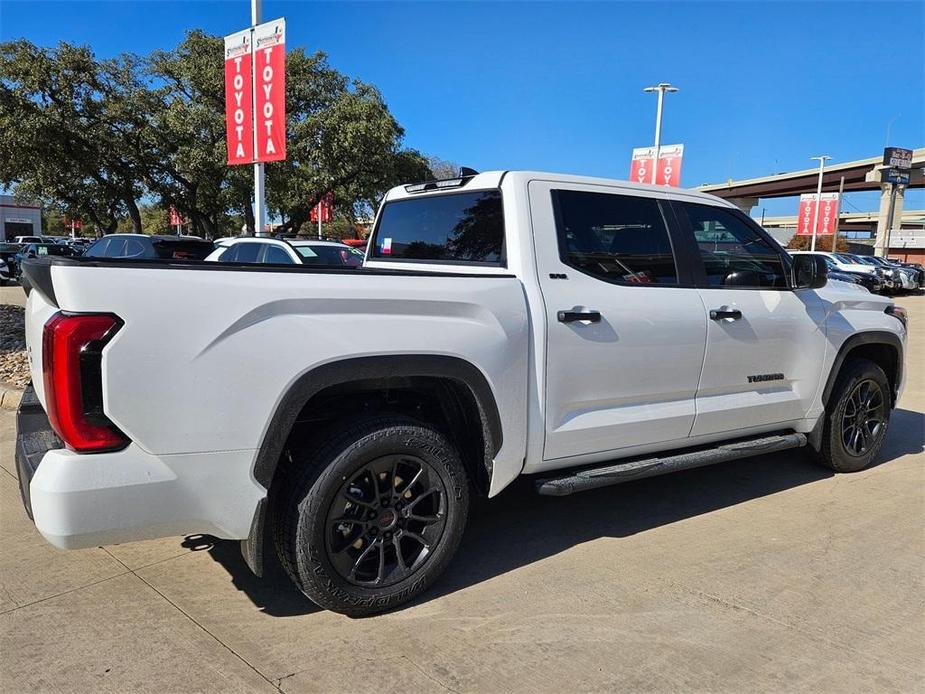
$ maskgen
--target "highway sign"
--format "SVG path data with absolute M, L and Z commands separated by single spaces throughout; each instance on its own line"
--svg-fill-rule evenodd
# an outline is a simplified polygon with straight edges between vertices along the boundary
M 895 184 L 908 185 L 910 180 L 910 171 L 897 168 L 892 168 L 885 171 L 883 177 L 885 181 Z
M 891 168 L 909 170 L 912 166 L 913 150 L 894 147 L 888 147 L 884 149 L 883 165 Z

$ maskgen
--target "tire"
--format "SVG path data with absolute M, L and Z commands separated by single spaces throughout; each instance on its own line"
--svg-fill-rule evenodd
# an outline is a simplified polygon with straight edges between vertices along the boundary
M 298 588 L 320 607 L 352 616 L 367 616 L 386 611 L 410 600 L 425 591 L 445 569 L 458 548 L 468 517 L 469 485 L 465 470 L 455 449 L 442 434 L 424 423 L 402 416 L 372 416 L 336 430 L 318 446 L 295 458 L 275 503 L 274 536 L 281 563 Z
M 847 359 L 838 376 L 826 409 L 821 448 L 817 457 L 821 464 L 837 472 L 855 472 L 865 469 L 878 454 L 887 434 L 892 405 L 889 381 L 881 368 L 869 359 Z M 859 408 L 859 403 L 867 404 Z

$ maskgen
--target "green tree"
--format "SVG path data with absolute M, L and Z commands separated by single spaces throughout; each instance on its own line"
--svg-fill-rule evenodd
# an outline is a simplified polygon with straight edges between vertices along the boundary
M 809 250 L 811 246 L 811 236 L 805 235 L 794 235 L 787 244 L 785 248 L 796 250 Z M 821 251 L 832 252 L 832 236 L 816 236 L 816 248 Z M 839 235 L 836 244 L 836 252 L 848 252 L 849 249 L 846 237 Z
M 226 166 L 222 38 L 192 30 L 177 48 L 143 57 L 127 54 L 111 60 L 98 60 L 88 48 L 63 43 L 49 50 L 20 39 L 0 45 L 0 184 L 68 214 L 79 216 L 101 230 L 162 231 L 164 222 L 160 213 L 172 206 L 191 221 L 193 231 L 206 237 L 238 232 L 242 222 L 253 231 L 251 166 Z M 300 48 L 287 54 L 287 160 L 267 165 L 267 200 L 270 211 L 284 216 L 286 231 L 299 231 L 320 198 L 331 190 L 338 215 L 349 226 L 368 217 L 387 189 L 399 183 L 433 177 L 423 155 L 402 146 L 403 132 L 376 87 L 347 77 L 330 66 L 324 53 L 307 54 Z
M 63 43 L 52 49 L 40 48 L 23 39 L 3 44 L 0 53 L 0 128 L 4 133 L 0 147 L 0 183 L 8 187 L 15 186 L 17 193 L 36 198 L 47 204 L 57 203 L 90 219 L 105 230 L 113 230 L 121 213 L 128 214 L 136 230 L 141 230 L 137 201 L 143 192 L 139 166 L 134 146 L 147 124 L 144 110 L 134 108 L 128 97 L 139 88 L 137 58 L 128 54 L 108 61 L 97 61 L 89 49 Z

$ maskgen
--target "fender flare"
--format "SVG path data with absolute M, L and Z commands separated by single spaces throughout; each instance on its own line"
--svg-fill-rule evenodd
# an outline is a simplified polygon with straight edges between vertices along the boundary
M 822 393 L 822 402 L 823 406 L 827 405 L 830 396 L 835 384 L 836 379 L 845 359 L 852 350 L 862 345 L 877 344 L 891 346 L 896 352 L 896 370 L 893 381 L 893 405 L 895 406 L 897 392 L 902 376 L 904 351 L 902 342 L 896 334 L 888 331 L 866 331 L 852 335 L 846 339 L 839 349 L 829 373 L 827 381 Z
M 298 415 L 311 398 L 326 388 L 355 381 L 380 378 L 423 377 L 444 378 L 458 382 L 468 388 L 478 406 L 485 442 L 492 457 L 501 447 L 503 439 L 501 421 L 493 391 L 481 370 L 466 360 L 452 356 L 419 354 L 421 355 L 385 355 L 349 358 L 327 363 L 314 368 L 301 375 L 282 397 L 271 418 L 258 451 L 253 470 L 254 479 L 269 490 L 285 443 Z

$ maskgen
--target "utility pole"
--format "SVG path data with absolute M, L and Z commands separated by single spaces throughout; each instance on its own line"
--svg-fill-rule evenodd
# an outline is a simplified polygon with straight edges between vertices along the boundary
M 838 203 L 838 214 L 836 215 L 833 239 L 832 252 L 835 253 L 837 249 L 837 241 L 839 233 L 839 225 L 845 178 L 843 175 L 840 180 Z
M 664 96 L 666 92 L 676 92 L 680 90 L 668 83 L 659 83 L 658 85 L 644 88 L 644 92 L 649 93 L 658 92 L 654 145 L 654 156 L 652 168 L 651 184 L 657 184 L 657 173 L 660 148 L 660 143 L 661 127 Z
M 817 160 L 820 162 L 814 212 L 811 242 L 811 251 L 815 251 L 816 241 L 816 233 L 821 203 L 821 197 L 823 182 L 823 177 L 825 161 L 833 158 L 827 155 L 815 156 L 810 159 Z
M 885 246 L 883 250 L 884 255 L 881 257 L 889 258 L 891 233 L 894 220 L 896 198 L 897 194 L 898 184 L 894 182 L 891 185 L 890 201 L 887 219 Z
M 257 161 L 254 165 L 254 213 L 255 235 L 259 237 L 266 235 L 265 229 L 266 219 L 265 194 L 265 164 Z M 252 29 L 257 27 L 261 21 L 261 0 L 251 0 L 251 15 Z M 256 95 L 257 84 L 256 67 L 256 60 L 252 60 L 252 103 L 257 104 Z M 257 128 L 253 127 L 253 144 L 255 157 L 258 151 Z

